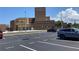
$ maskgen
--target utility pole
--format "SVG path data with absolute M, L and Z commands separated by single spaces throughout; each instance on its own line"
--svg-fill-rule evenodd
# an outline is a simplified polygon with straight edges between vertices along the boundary
M 25 32 L 26 30 L 26 7 L 24 12 L 25 14 L 25 23 L 24 21 L 25 25 Z
M 76 20 L 74 20 L 74 24 L 76 24 Z
M 61 28 L 63 28 L 63 24 L 62 13 L 61 14 Z

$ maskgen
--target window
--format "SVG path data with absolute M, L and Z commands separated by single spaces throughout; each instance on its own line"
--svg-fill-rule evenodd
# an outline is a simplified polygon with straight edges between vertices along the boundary
M 42 11 L 42 8 L 38 8 L 38 11 Z
M 73 29 L 70 30 L 73 32 L 75 32 L 75 30 Z
M 25 27 L 23 27 L 23 30 L 25 30 Z
M 68 32 L 72 30 L 70 29 L 63 29 L 59 31 L 67 31 Z
M 73 29 L 61 29 L 63 30 L 59 30 L 62 31 L 71 32 L 75 32 L 75 30 Z

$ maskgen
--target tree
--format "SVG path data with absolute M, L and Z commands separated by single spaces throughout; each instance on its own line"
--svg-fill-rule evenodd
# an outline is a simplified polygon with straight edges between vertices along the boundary
M 56 27 L 59 28 L 63 25 L 60 23 L 64 23 L 60 21 L 56 21 L 55 24 Z
M 79 24 L 75 23 L 74 22 L 73 27 L 78 28 L 79 28 Z

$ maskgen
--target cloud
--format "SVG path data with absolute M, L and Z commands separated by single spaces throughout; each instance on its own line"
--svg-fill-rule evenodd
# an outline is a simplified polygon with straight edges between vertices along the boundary
M 61 19 L 57 17 L 54 17 L 50 16 L 50 20 L 54 20 L 57 21 Z
M 53 19 L 60 19 L 61 21 L 61 19 L 65 22 L 69 23 L 73 23 L 75 21 L 79 22 L 79 15 L 77 11 L 73 10 L 73 8 L 69 8 L 65 10 L 58 13 L 57 17 Z

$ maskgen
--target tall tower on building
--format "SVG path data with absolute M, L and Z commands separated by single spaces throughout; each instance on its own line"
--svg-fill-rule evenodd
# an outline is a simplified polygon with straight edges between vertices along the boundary
M 45 21 L 46 17 L 46 11 L 45 7 L 36 7 L 35 10 L 35 20 L 38 21 Z
M 11 29 L 14 30 L 29 30 L 27 29 L 32 30 L 30 29 L 35 30 L 45 30 L 50 29 L 55 27 L 55 25 L 54 21 L 50 20 L 50 17 L 48 16 L 46 16 L 46 8 L 44 7 L 35 7 L 35 18 L 26 18 L 26 9 L 25 12 L 25 18 L 18 18 L 12 21 L 11 22 Z

